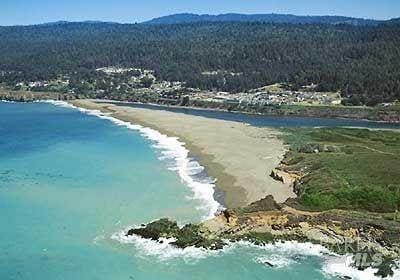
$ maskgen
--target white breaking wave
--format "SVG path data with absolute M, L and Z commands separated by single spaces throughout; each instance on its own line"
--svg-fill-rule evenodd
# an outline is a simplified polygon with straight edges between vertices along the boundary
M 141 135 L 154 142 L 153 148 L 161 150 L 162 157 L 158 157 L 162 160 L 173 160 L 174 166 L 169 169 L 177 172 L 181 179 L 193 192 L 193 199 L 201 201 L 201 206 L 196 208 L 206 213 L 203 217 L 203 219 L 208 219 L 214 217 L 217 212 L 223 208 L 214 198 L 215 180 L 196 180 L 193 176 L 200 173 L 205 169 L 197 162 L 189 157 L 189 151 L 185 148 L 185 144 L 181 142 L 175 137 L 170 137 L 150 128 L 117 119 L 106 113 L 102 113 L 101 111 L 81 108 L 63 101 L 44 100 L 44 102 L 67 108 L 76 109 L 86 114 L 95 116 L 110 121 L 119 126 L 123 126 L 136 131 L 140 132 Z
M 262 247 L 270 253 L 276 252 L 273 254 L 256 259 L 259 261 L 265 263 L 266 261 L 279 268 L 285 267 L 295 263 L 293 256 L 314 256 L 322 258 L 324 262 L 322 269 L 326 275 L 337 277 L 350 277 L 354 280 L 382 280 L 382 278 L 374 275 L 378 269 L 368 268 L 362 271 L 361 271 L 356 268 L 351 266 L 352 255 L 341 256 L 331 252 L 323 246 L 310 243 L 300 243 L 292 241 L 273 244 L 268 244 Z M 392 277 L 384 278 L 390 280 L 400 280 L 400 270 L 396 269 Z
M 135 235 L 129 236 L 125 236 L 125 235 L 129 228 L 126 229 L 114 234 L 111 238 L 121 243 L 126 244 L 133 244 L 133 245 L 138 253 L 138 256 L 143 258 L 150 257 L 156 258 L 158 260 L 163 262 L 168 261 L 175 259 L 181 259 L 188 263 L 194 263 L 200 260 L 208 257 L 214 255 L 221 254 L 222 252 L 206 250 L 207 249 L 192 247 L 188 247 L 184 249 L 177 248 L 170 244 L 176 240 L 171 238 L 172 239 L 161 238 L 159 242 L 154 240 L 146 239 L 140 237 Z
M 312 256 L 321 258 L 323 262 L 322 270 L 325 275 L 332 277 L 341 277 L 342 280 L 345 277 L 349 277 L 354 280 L 382 280 L 382 278 L 374 275 L 378 269 L 370 268 L 361 271 L 356 268 L 351 266 L 352 255 L 341 256 L 330 251 L 323 246 L 310 243 L 301 243 L 294 241 L 286 241 L 281 243 L 269 244 L 262 246 L 254 245 L 248 242 L 239 242 L 240 246 L 253 246 L 267 251 L 266 255 L 260 256 L 255 258 L 255 261 L 264 264 L 267 262 L 277 268 L 284 268 L 302 261 L 302 257 L 307 257 Z M 393 276 L 384 279 L 393 280 L 400 280 L 400 269 L 396 269 Z
M 340 256 L 332 257 L 327 258 L 323 267 L 323 271 L 328 275 L 339 277 L 349 277 L 355 280 L 382 280 L 382 278 L 378 276 L 374 276 L 378 269 L 371 268 L 367 268 L 361 271 L 356 268 L 351 266 L 352 255 L 348 255 L 344 256 Z M 393 276 L 384 279 L 391 280 L 400 280 L 400 270 L 396 269 Z
M 280 254 L 290 255 L 311 256 L 321 256 L 331 253 L 328 249 L 320 245 L 313 244 L 309 242 L 304 243 L 300 243 L 296 241 L 286 241 L 284 242 L 277 242 L 273 244 L 266 244 L 263 248 L 270 252 L 280 252 Z

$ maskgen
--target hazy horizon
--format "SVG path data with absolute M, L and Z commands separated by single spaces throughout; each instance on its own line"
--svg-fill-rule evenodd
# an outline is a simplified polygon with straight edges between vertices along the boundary
M 393 0 L 383 0 L 378 4 L 373 0 L 356 0 L 351 2 L 342 0 L 331 1 L 301 0 L 295 2 L 288 0 L 268 2 L 257 0 L 251 2 L 245 1 L 230 1 L 226 0 L 218 1 L 205 0 L 198 4 L 193 1 L 181 1 L 175 0 L 169 1 L 167 6 L 160 0 L 150 0 L 145 3 L 125 0 L 116 0 L 112 2 L 101 0 L 96 1 L 92 0 L 83 1 L 71 0 L 61 0 L 56 2 L 49 0 L 38 0 L 34 1 L 22 0 L 4 0 L 0 5 L 0 25 L 3 26 L 39 24 L 60 21 L 99 21 L 125 23 L 143 22 L 154 18 L 182 13 L 205 14 L 213 15 L 230 13 L 251 14 L 289 14 L 301 16 L 341 16 L 380 20 L 385 20 L 400 17 L 400 2 Z

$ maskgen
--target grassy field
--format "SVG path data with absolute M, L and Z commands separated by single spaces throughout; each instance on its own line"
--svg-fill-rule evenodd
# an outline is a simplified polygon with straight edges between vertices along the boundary
M 365 210 L 375 212 L 393 212 L 400 207 L 400 133 L 391 131 L 372 131 L 364 129 L 329 128 L 314 129 L 301 128 L 297 129 L 285 129 L 285 140 L 292 148 L 283 161 L 286 165 L 285 170 L 300 172 L 305 175 L 296 187 L 299 197 L 298 201 L 301 208 L 312 210 L 343 209 L 354 210 Z

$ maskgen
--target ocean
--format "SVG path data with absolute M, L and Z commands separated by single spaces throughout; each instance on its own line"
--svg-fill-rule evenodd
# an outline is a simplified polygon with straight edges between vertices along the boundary
M 347 275 L 357 279 L 374 279 L 372 271 L 357 271 L 346 266 L 344 259 L 336 260 L 321 246 L 291 242 L 262 246 L 256 246 L 243 242 L 232 244 L 221 251 L 208 251 L 194 248 L 178 249 L 171 247 L 167 242 L 159 243 L 135 237 L 125 238 L 124 233 L 127 228 L 163 217 L 175 218 L 179 223 L 198 222 L 212 216 L 221 206 L 214 198 L 214 182 L 178 140 L 161 134 L 151 129 L 120 121 L 98 112 L 75 108 L 62 102 L 14 103 L 0 102 L 0 212 L 1 216 L 0 237 L 0 279 L 42 280 L 89 279 L 107 280 L 124 279 L 130 280 L 229 279 L 283 279 L 287 280 L 338 279 L 340 275 Z M 266 266 L 265 261 L 272 263 L 274 267 Z

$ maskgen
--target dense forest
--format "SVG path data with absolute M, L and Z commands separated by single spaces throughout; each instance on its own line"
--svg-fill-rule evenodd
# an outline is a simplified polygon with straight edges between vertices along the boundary
M 400 99 L 400 24 L 395 21 L 374 26 L 357 26 L 345 24 L 334 25 L 328 24 L 281 24 L 257 22 L 211 22 L 163 25 L 99 23 L 64 23 L 30 26 L 0 27 L 0 81 L 11 85 L 21 81 L 47 80 L 60 74 L 75 76 L 90 75 L 95 68 L 115 65 L 148 69 L 154 70 L 157 78 L 172 81 L 183 81 L 189 87 L 237 92 L 279 82 L 290 84 L 294 88 L 313 83 L 318 85 L 318 91 L 341 91 L 348 104 L 357 105 L 364 104 L 371 105 Z M 203 73 L 218 70 L 217 74 L 209 75 Z
M 304 24 L 340 24 L 363 25 L 377 25 L 384 22 L 383 21 L 368 19 L 339 16 L 300 16 L 288 14 L 245 14 L 231 13 L 215 15 L 205 14 L 182 13 L 180 14 L 175 14 L 156 18 L 146 22 L 148 24 L 171 24 L 184 23 L 207 22 L 254 22 L 277 23 Z

